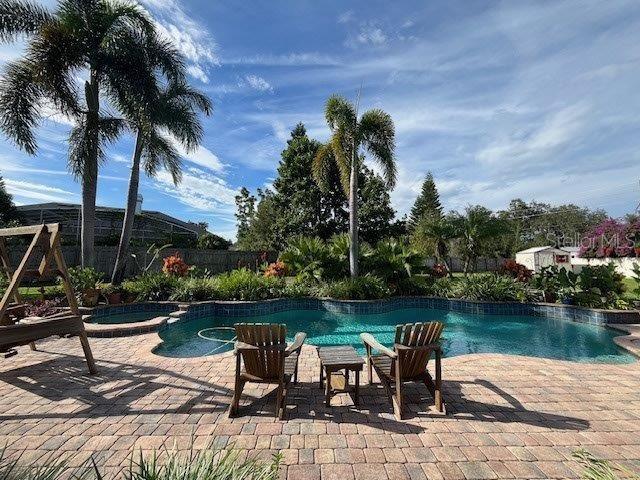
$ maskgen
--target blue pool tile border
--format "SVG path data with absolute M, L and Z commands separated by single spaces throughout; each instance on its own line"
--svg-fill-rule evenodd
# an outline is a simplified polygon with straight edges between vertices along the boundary
M 140 303 L 136 303 L 112 305 L 105 305 L 99 306 L 93 309 L 90 314 L 92 318 L 102 318 L 111 315 L 115 315 L 131 313 L 137 313 L 149 311 L 164 313 L 170 313 L 178 310 L 179 303 L 175 302 L 142 302 Z
M 250 317 L 267 315 L 290 310 L 322 310 L 334 313 L 353 314 L 378 314 L 406 308 L 420 308 L 442 310 L 480 315 L 517 315 L 543 317 L 567 320 L 595 325 L 640 323 L 640 311 L 602 310 L 558 304 L 505 302 L 490 302 L 432 297 L 399 297 L 390 299 L 366 301 L 348 301 L 312 298 L 288 298 L 257 301 L 217 301 L 193 303 L 180 306 L 187 310 L 182 320 L 202 318 L 210 316 L 225 317 Z

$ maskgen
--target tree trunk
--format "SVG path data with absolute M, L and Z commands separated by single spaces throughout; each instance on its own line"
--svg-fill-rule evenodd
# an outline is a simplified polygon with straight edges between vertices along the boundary
M 124 277 L 125 269 L 128 259 L 128 255 L 129 245 L 134 224 L 136 205 L 139 188 L 140 168 L 140 161 L 142 150 L 143 139 L 140 131 L 138 131 L 132 162 L 128 193 L 126 207 L 124 215 L 122 230 L 116 258 L 112 278 L 112 284 L 119 285 L 122 281 Z
M 349 205 L 349 225 L 350 247 L 349 251 L 350 273 L 352 278 L 358 277 L 358 208 L 357 201 L 358 179 L 358 171 L 355 152 L 355 148 L 352 156 L 350 178 Z
M 92 70 L 90 82 L 85 82 L 85 96 L 88 110 L 86 114 L 86 132 L 89 148 L 87 156 L 84 160 L 82 167 L 81 245 L 81 267 L 93 267 L 94 263 L 95 213 L 98 175 L 98 166 L 97 162 L 99 137 L 99 90 L 96 75 Z

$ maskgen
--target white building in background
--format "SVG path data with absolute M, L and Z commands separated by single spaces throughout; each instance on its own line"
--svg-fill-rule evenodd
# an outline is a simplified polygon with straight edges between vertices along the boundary
M 515 258 L 516 262 L 525 266 L 532 271 L 537 273 L 544 267 L 555 265 L 559 267 L 564 267 L 568 269 L 572 269 L 571 259 L 572 255 L 569 251 L 551 246 L 543 246 L 539 247 L 533 247 L 516 253 Z
M 630 277 L 634 276 L 633 269 L 635 264 L 640 264 L 640 258 L 600 258 L 592 259 L 578 257 L 579 247 L 563 247 L 559 248 L 551 246 L 543 246 L 541 247 L 533 247 L 516 253 L 515 258 L 516 262 L 522 264 L 537 274 L 543 267 L 555 265 L 559 268 L 563 267 L 576 273 L 580 273 L 584 266 L 589 266 L 606 265 L 610 263 L 614 263 L 618 272 L 626 277 Z

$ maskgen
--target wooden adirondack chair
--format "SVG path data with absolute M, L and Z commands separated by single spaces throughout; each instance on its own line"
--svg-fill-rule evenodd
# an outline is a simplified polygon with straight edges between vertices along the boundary
M 407 382 L 423 382 L 434 398 L 437 411 L 444 414 L 445 410 L 441 389 L 441 347 L 438 343 L 444 326 L 442 322 L 430 322 L 400 325 L 396 326 L 395 342 L 393 349 L 389 349 L 378 342 L 371 334 L 363 333 L 360 336 L 366 348 L 369 383 L 372 384 L 372 367 L 375 369 L 393 405 L 395 417 L 399 420 L 403 418 L 403 384 Z M 435 383 L 426 368 L 432 353 L 435 353 Z M 373 349 L 381 353 L 373 356 Z
M 0 353 L 7 357 L 17 354 L 15 347 L 29 344 L 32 350 L 36 350 L 35 341 L 52 336 L 79 336 L 90 374 L 96 373 L 96 367 L 82 319 L 73 290 L 70 283 L 67 269 L 61 249 L 59 224 L 39 225 L 0 229 L 0 263 L 2 267 L 0 274 L 4 273 L 10 282 L 0 302 Z M 24 309 L 18 289 L 24 278 L 52 278 L 57 276 L 61 278 L 69 306 L 68 310 L 40 319 L 28 321 L 20 321 L 17 312 Z M 34 236 L 15 272 L 10 263 L 6 238 L 15 236 Z M 39 266 L 34 269 L 28 269 L 35 260 Z
M 307 335 L 301 332 L 296 334 L 294 341 L 289 347 L 286 343 L 286 326 L 282 324 L 251 324 L 242 323 L 234 325 L 237 339 L 234 352 L 236 356 L 236 366 L 234 394 L 229 411 L 229 417 L 237 414 L 240 400 L 244 386 L 247 382 L 278 384 L 275 414 L 279 419 L 283 419 L 288 385 L 292 378 L 297 384 L 299 354 Z M 244 369 L 240 364 L 244 362 Z

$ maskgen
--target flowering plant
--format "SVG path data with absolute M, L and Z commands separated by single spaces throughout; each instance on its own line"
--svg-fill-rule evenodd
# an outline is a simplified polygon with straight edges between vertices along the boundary
M 626 257 L 635 255 L 634 242 L 640 238 L 640 224 L 637 222 L 625 223 L 609 218 L 592 229 L 583 240 L 579 252 L 579 257 L 592 258 Z
M 284 262 L 280 261 L 276 261 L 276 262 L 269 264 L 266 268 L 264 272 L 264 277 L 285 277 L 288 273 L 288 267 Z
M 533 272 L 524 265 L 518 263 L 512 259 L 507 259 L 504 263 L 500 269 L 500 273 L 510 276 L 520 282 L 527 282 L 532 278 Z
M 431 269 L 430 273 L 433 277 L 437 278 L 441 278 L 445 277 L 448 273 L 448 270 L 446 266 L 442 264 L 435 264 Z
M 182 277 L 187 275 L 190 268 L 177 252 L 175 254 L 164 258 L 162 272 L 169 276 Z
M 25 312 L 26 316 L 33 317 L 46 317 L 53 314 L 57 312 L 62 302 L 58 299 L 54 299 L 52 300 L 37 300 L 30 304 L 26 305 Z

